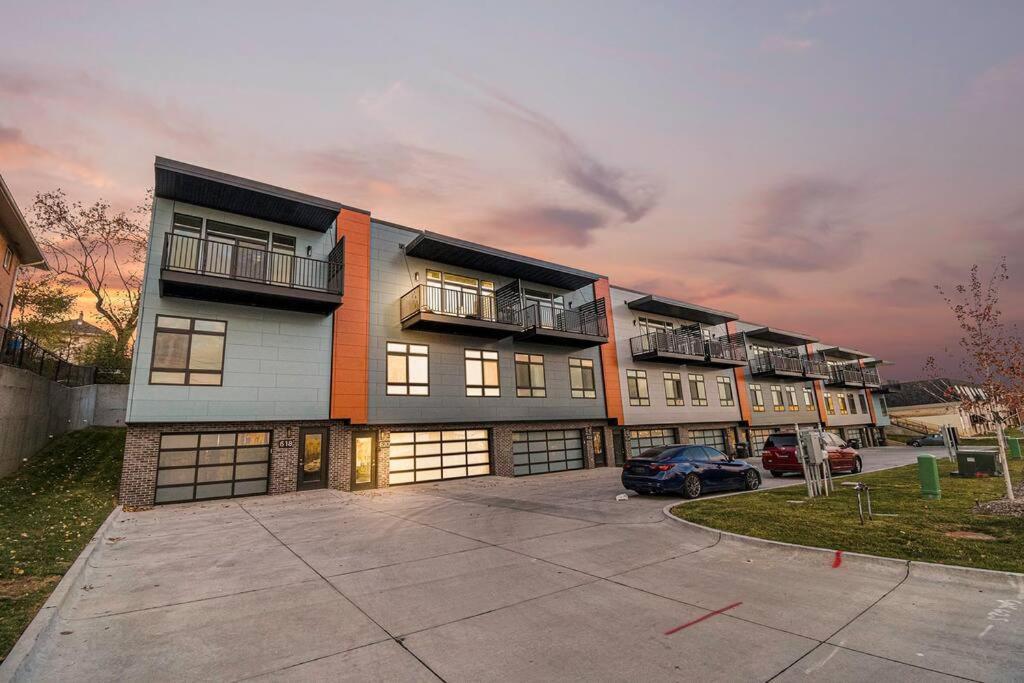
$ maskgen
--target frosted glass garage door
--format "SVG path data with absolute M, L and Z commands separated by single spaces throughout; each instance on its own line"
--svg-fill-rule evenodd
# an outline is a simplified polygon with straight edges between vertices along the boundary
M 155 498 L 156 504 L 266 494 L 268 487 L 271 436 L 270 432 L 222 432 L 217 433 L 165 434 L 161 436 Z
M 699 444 L 713 447 L 724 453 L 726 449 L 726 438 L 724 430 L 691 430 L 689 433 L 689 442 L 693 444 Z
M 393 485 L 479 476 L 491 474 L 489 434 L 487 430 L 451 430 L 445 431 L 397 432 L 390 433 L 389 466 L 389 483 Z
M 630 457 L 638 457 L 645 451 L 654 447 L 668 445 L 676 443 L 676 434 L 674 429 L 647 429 L 643 430 L 630 430 L 628 433 L 628 440 Z
M 770 435 L 778 431 L 777 429 L 750 429 L 751 443 L 751 453 L 754 455 L 760 455 L 760 451 L 763 450 L 765 442 Z
M 543 431 L 513 432 L 513 453 L 514 475 L 521 476 L 584 468 L 584 458 L 582 434 L 581 430 L 545 430 Z

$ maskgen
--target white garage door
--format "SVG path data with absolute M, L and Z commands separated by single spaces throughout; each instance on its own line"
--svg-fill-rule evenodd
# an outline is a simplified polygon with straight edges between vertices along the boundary
M 653 447 L 658 446 L 670 445 L 677 442 L 675 429 L 651 429 L 647 430 L 629 430 L 628 435 L 629 449 L 630 457 L 638 457 L 645 451 Z
M 266 494 L 268 486 L 271 432 L 223 432 L 213 433 L 166 434 L 161 435 L 155 499 L 156 504 Z
M 726 439 L 724 430 L 693 430 L 689 432 L 689 439 L 690 443 L 710 446 L 720 451 L 725 452 L 726 448 Z
M 582 434 L 581 430 L 546 430 L 542 431 L 513 432 L 513 450 L 514 476 L 520 476 L 584 468 L 584 458 Z
M 487 475 L 491 474 L 489 434 L 487 430 L 455 430 L 448 431 L 390 432 L 389 481 L 390 485 Z

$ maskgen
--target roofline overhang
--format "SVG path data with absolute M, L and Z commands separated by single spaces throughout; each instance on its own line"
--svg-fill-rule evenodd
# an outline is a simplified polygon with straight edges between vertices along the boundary
M 250 217 L 326 233 L 334 224 L 335 220 L 343 208 L 369 215 L 368 211 L 345 206 L 337 202 L 190 164 L 157 156 L 154 165 L 155 178 L 154 193 L 156 197 L 178 201 Z
M 603 278 L 601 275 L 486 246 L 420 229 L 419 234 L 403 247 L 407 255 L 423 259 L 569 290 L 578 290 Z
M 32 266 L 45 270 L 49 270 L 44 256 L 14 198 L 13 194 L 0 175 L 0 223 L 4 228 L 15 248 L 20 264 L 26 266 Z
M 765 326 L 753 330 L 745 331 L 744 334 L 750 338 L 761 339 L 775 343 L 791 346 L 800 346 L 818 342 L 818 339 L 801 333 L 782 330 L 781 329 Z
M 739 316 L 732 313 L 709 308 L 652 294 L 649 294 L 627 302 L 627 306 L 632 310 L 640 311 L 690 321 L 713 325 L 717 325 L 737 320 Z
M 855 349 L 844 347 L 833 346 L 829 347 L 823 347 L 817 351 L 826 356 L 830 356 L 847 360 L 860 360 L 872 358 L 871 354 L 868 354 Z

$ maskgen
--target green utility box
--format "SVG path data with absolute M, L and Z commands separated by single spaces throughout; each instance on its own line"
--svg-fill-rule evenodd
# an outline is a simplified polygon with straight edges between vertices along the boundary
M 1008 456 L 1019 459 L 1022 458 L 1022 453 L 1021 438 L 1007 438 L 1008 446 Z
M 941 498 L 941 492 L 937 461 L 933 455 L 925 454 L 918 456 L 917 460 L 918 464 L 918 473 L 921 486 L 922 497 L 931 500 L 936 500 Z
M 998 448 L 961 448 L 957 452 L 958 475 L 962 477 L 976 477 L 994 476 L 1002 474 Z

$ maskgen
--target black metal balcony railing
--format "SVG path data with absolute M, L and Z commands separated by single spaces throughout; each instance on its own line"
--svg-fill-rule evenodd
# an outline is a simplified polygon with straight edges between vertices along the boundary
M 864 385 L 864 377 L 862 373 L 862 369 L 858 366 L 831 365 L 829 368 L 829 378 L 826 382 L 831 385 L 840 385 L 855 386 L 859 387 Z
M 523 324 L 526 329 L 537 328 L 562 332 L 604 337 L 609 336 L 604 298 L 579 305 L 576 309 L 564 309 L 550 305 L 531 303 L 523 308 Z
M 863 381 L 866 386 L 873 387 L 881 387 L 881 382 L 880 377 L 876 368 L 862 368 Z
M 715 338 L 706 339 L 701 325 L 690 325 L 667 331 L 658 331 L 640 335 L 630 339 L 631 352 L 634 357 L 648 355 L 657 352 L 706 358 L 710 362 L 718 361 L 747 362 L 746 343 L 742 333 L 738 333 Z
M 805 370 L 805 375 L 819 377 L 823 378 L 829 376 L 829 367 L 826 361 L 818 357 L 807 357 L 803 359 Z
M 339 242 L 325 260 L 303 257 L 179 234 L 168 233 L 165 237 L 162 265 L 164 269 L 256 283 L 335 294 L 342 294 L 344 263 L 344 241 Z
M 470 318 L 515 325 L 521 325 L 522 316 L 519 305 L 513 302 L 504 302 L 499 304 L 493 294 L 429 285 L 418 285 L 401 297 L 400 304 L 400 314 L 403 322 L 420 311 L 462 318 Z
M 750 361 L 751 371 L 754 375 L 762 374 L 771 374 L 779 372 L 789 374 L 804 375 L 805 367 L 803 360 L 800 356 L 785 355 L 781 353 L 762 352 L 756 353 Z
M 709 339 L 705 342 L 707 350 L 707 356 L 712 360 L 722 360 L 740 362 L 747 362 L 746 340 L 742 333 L 735 333 L 720 337 Z
M 0 327 L 0 364 L 12 366 L 29 370 L 43 377 L 71 387 L 77 387 L 93 383 L 96 371 L 95 366 L 85 366 L 74 364 L 46 349 L 24 334 L 5 327 Z

